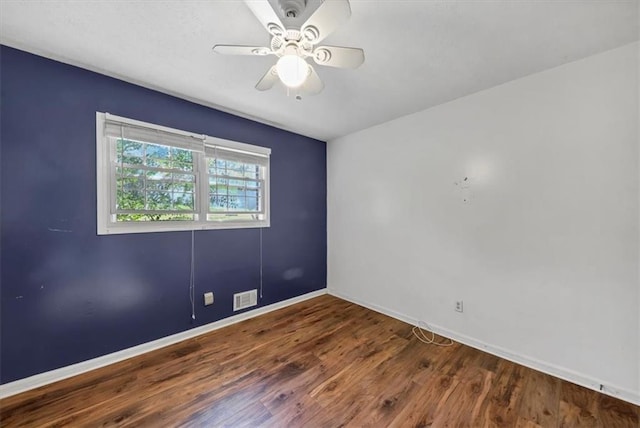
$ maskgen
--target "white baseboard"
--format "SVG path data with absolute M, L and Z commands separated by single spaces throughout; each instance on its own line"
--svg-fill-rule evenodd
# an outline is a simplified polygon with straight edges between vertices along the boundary
M 179 333 L 89 360 L 32 376 L 5 384 L 0 385 L 0 399 L 33 389 L 124 360 L 174 344 L 239 322 L 316 297 L 327 294 L 327 289 L 325 288 L 283 301 L 249 311 Z
M 628 402 L 640 406 L 640 393 L 612 385 L 593 377 L 523 355 L 498 346 L 492 345 L 473 338 L 430 323 L 425 320 L 419 320 L 427 323 L 433 332 L 437 334 L 455 341 L 530 368 L 576 384 Z M 418 321 L 396 311 L 358 299 L 329 288 L 327 293 L 407 323 L 415 326 Z

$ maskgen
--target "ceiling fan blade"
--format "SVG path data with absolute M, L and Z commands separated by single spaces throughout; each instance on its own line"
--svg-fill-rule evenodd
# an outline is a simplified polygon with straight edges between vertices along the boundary
M 268 0 L 245 0 L 245 2 L 257 18 L 271 35 L 281 37 L 284 33 L 284 26 Z
M 364 51 L 359 48 L 355 48 L 331 46 L 319 46 L 314 51 L 313 59 L 317 64 L 327 66 L 342 68 L 347 68 L 354 69 L 359 67 L 364 61 Z
M 324 85 L 322 81 L 311 65 L 309 65 L 309 75 L 305 81 L 300 88 L 300 92 L 311 95 L 314 95 L 319 93 L 324 89 Z
M 277 72 L 275 64 L 267 72 L 256 85 L 256 89 L 262 91 L 270 90 L 279 79 Z
M 306 40 L 313 44 L 317 43 L 326 37 L 342 24 L 348 20 L 351 15 L 351 8 L 348 0 L 325 0 L 305 23 L 301 26 L 301 34 Z
M 251 55 L 262 56 L 274 53 L 269 48 L 265 47 L 253 46 L 231 45 L 216 45 L 213 47 L 213 51 L 219 54 L 232 55 Z

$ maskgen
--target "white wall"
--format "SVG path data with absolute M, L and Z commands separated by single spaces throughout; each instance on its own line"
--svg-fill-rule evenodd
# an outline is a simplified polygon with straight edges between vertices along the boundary
M 608 393 L 638 400 L 640 353 L 639 232 L 638 43 L 635 43 L 496 87 L 335 140 L 328 144 L 329 292 L 408 320 L 422 320 L 461 340 L 586 385 L 603 384 Z M 464 299 L 464 313 L 454 312 L 454 301 Z M 468 176 L 467 190 L 456 184 Z

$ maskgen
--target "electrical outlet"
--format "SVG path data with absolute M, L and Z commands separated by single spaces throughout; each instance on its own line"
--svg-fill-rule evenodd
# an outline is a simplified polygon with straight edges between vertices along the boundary
M 214 297 L 213 292 L 206 292 L 208 293 L 204 293 L 204 305 L 206 306 L 210 305 L 214 303 Z
M 461 300 L 455 302 L 455 310 L 458 312 L 463 312 L 463 301 Z

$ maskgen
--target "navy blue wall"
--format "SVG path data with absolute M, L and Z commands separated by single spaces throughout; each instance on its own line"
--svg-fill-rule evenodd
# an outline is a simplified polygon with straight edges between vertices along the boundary
M 271 227 L 263 230 L 264 297 L 259 302 L 260 307 L 326 287 L 326 143 L 241 118 L 85 70 L 3 46 L 0 52 L 1 128 L 0 133 L 1 179 L 1 330 L 0 381 L 4 383 L 127 348 L 233 315 L 231 294 L 260 286 L 260 229 L 195 231 L 196 259 L 196 322 L 191 322 L 189 291 L 191 231 L 102 236 L 96 236 L 95 112 L 100 111 L 167 126 L 271 148 Z M 201 295 L 206 291 L 215 292 L 215 305 L 204 308 Z

